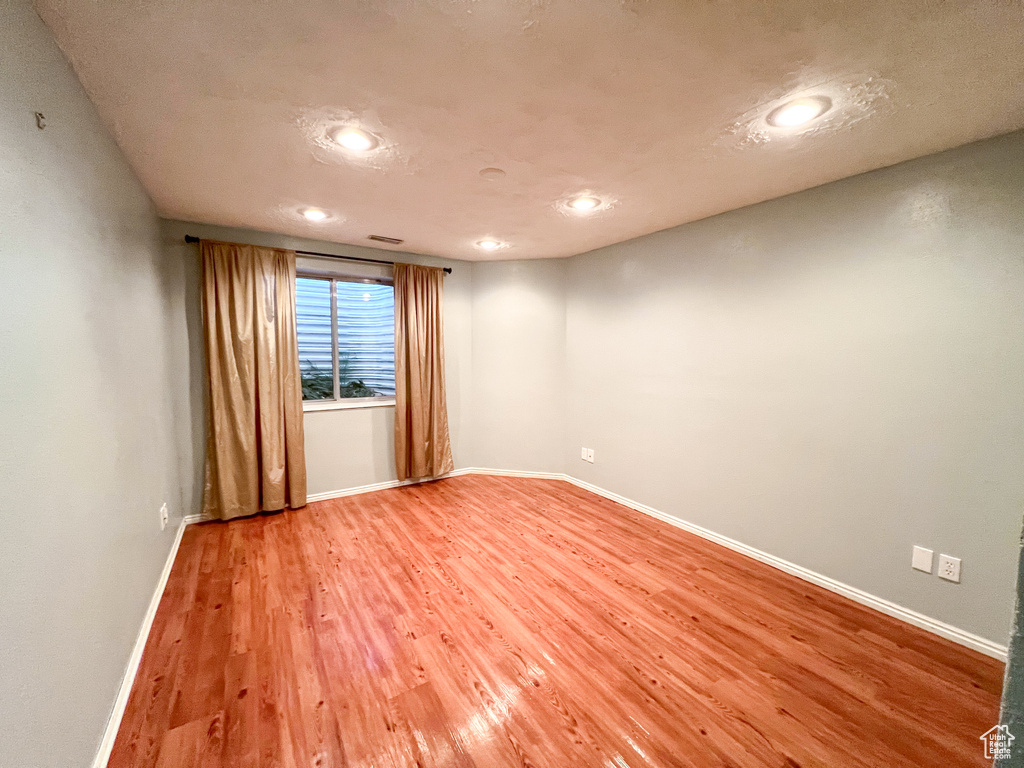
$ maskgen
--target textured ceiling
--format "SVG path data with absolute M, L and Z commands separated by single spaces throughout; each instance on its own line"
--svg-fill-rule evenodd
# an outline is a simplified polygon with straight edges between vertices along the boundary
M 1024 3 L 1017 0 L 861 2 L 730 0 L 430 0 L 247 2 L 108 0 L 38 0 L 37 6 L 163 216 L 365 245 L 370 234 L 403 238 L 402 250 L 469 259 L 530 258 L 566 256 L 1024 126 Z M 772 131 L 763 120 L 769 110 L 797 94 L 828 94 L 836 106 L 806 130 Z M 357 123 L 383 139 L 379 150 L 354 159 L 324 139 L 331 125 Z M 582 191 L 598 195 L 605 205 L 588 216 L 568 214 L 557 204 Z M 296 211 L 314 205 L 332 213 L 325 222 L 307 223 Z M 487 254 L 474 245 L 489 236 L 509 245 Z M 479 171 L 493 166 L 506 171 L 499 179 L 484 178 Z

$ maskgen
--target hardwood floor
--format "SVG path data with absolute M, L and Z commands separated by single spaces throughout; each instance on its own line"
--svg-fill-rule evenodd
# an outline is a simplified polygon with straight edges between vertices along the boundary
M 282 514 L 188 527 L 146 649 L 109 766 L 113 768 L 400 766 L 609 766 L 984 766 L 979 736 L 997 721 L 1002 664 L 563 482 L 471 476 L 318 503 Z

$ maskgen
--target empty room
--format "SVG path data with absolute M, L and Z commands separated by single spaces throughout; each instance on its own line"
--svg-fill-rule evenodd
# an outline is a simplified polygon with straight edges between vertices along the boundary
M 0 534 L 0 768 L 834 768 L 1024 766 L 1024 277 L 1024 1 L 602 0 L 305 0 L 262 2 L 7 0 L 0 6 L 0 416 L 3 528 Z

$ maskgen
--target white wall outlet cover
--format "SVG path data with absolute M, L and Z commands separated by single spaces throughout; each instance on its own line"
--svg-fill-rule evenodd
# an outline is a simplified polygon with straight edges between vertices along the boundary
M 594 463 L 594 449 L 587 449 L 586 454 L 587 452 L 586 459 L 589 463 Z
M 960 583 L 961 564 L 961 560 L 958 558 L 942 554 L 939 558 L 938 576 L 942 579 L 956 583 Z
M 581 460 L 587 461 L 587 455 L 588 451 L 585 447 L 581 447 Z
M 167 504 L 163 503 L 160 509 L 160 520 L 161 530 L 164 530 L 168 522 L 169 514 Z
M 917 546 L 913 546 L 912 565 L 913 568 L 927 573 L 932 573 L 933 563 L 933 550 Z

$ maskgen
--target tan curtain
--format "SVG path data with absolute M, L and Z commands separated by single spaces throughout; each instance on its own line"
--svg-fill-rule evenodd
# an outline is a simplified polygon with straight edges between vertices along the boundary
M 295 294 L 295 252 L 204 240 L 201 244 L 203 272 L 203 301 L 209 401 L 204 512 L 209 517 L 226 519 L 289 507 L 300 507 L 306 504 L 306 485 L 301 382 L 297 348 Z
M 395 425 L 395 456 L 398 479 L 434 477 L 453 471 L 450 443 L 446 404 L 444 364 L 442 302 L 443 296 L 443 269 L 401 264 L 396 264 L 394 274 L 395 304 L 395 368 L 396 390 Z

